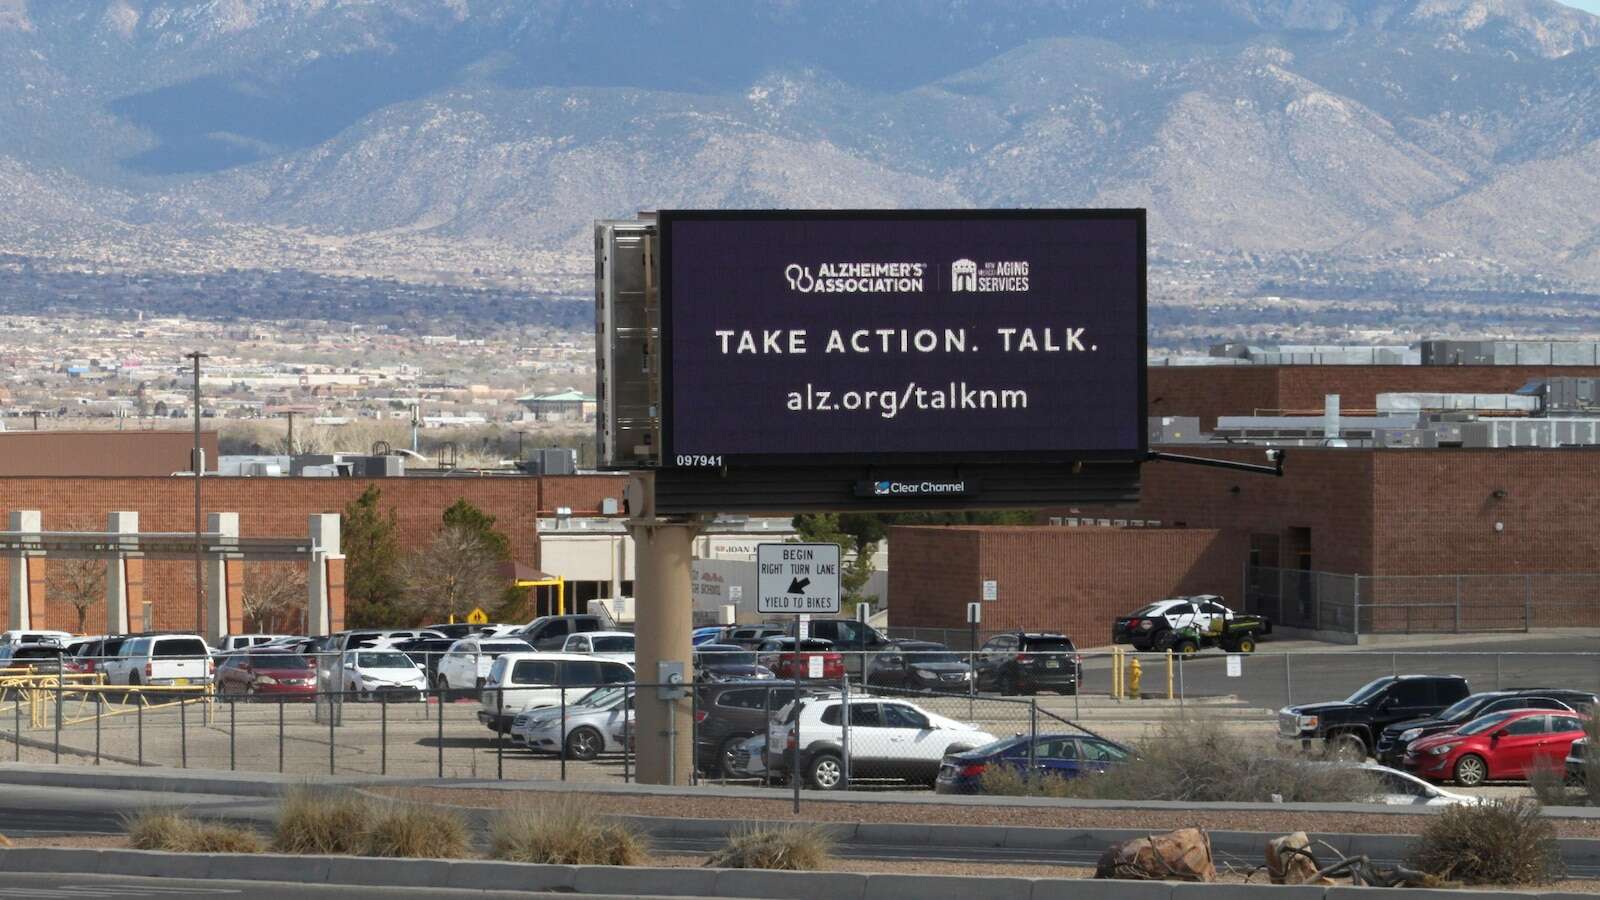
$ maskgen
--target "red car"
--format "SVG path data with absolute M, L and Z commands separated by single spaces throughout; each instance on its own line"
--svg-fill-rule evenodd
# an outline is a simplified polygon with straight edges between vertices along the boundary
M 1427 736 L 1409 744 L 1404 759 L 1405 768 L 1424 778 L 1436 781 L 1454 780 L 1460 786 L 1473 787 L 1490 780 L 1522 780 L 1538 764 L 1561 768 L 1573 742 L 1584 735 L 1584 716 L 1576 713 L 1529 709 L 1493 713 L 1474 720 L 1452 732 Z
M 279 649 L 266 651 L 254 650 L 235 653 L 225 657 L 218 665 L 214 676 L 217 694 L 271 697 L 275 699 L 311 699 L 317 690 L 315 665 L 309 657 Z
M 809 638 L 803 641 L 797 650 L 794 637 L 772 637 L 763 641 L 757 649 L 758 663 L 772 670 L 778 679 L 793 680 L 818 679 L 837 680 L 845 678 L 845 669 L 842 654 L 831 650 L 833 642 L 823 639 Z

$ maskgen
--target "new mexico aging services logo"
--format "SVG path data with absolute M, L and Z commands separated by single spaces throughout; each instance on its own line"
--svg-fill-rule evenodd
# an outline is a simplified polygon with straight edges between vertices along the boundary
M 1029 291 L 1029 261 L 996 261 L 980 264 L 971 259 L 961 258 L 951 264 L 951 292 L 994 293 L 1023 293 Z

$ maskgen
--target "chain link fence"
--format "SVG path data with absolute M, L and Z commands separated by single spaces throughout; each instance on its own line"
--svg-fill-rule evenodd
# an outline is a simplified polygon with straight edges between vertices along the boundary
M 1600 613 L 1600 574 L 1438 575 L 1349 575 L 1297 569 L 1246 567 L 1242 611 L 1267 617 L 1274 625 L 1345 634 L 1419 634 L 1513 632 L 1552 627 L 1570 627 L 1573 623 L 1594 621 Z

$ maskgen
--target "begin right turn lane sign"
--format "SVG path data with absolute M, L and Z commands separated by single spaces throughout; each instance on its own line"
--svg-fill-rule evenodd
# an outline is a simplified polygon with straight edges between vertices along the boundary
M 758 545 L 757 612 L 763 614 L 813 614 L 838 615 L 842 608 L 840 577 L 840 547 L 834 543 L 763 543 Z

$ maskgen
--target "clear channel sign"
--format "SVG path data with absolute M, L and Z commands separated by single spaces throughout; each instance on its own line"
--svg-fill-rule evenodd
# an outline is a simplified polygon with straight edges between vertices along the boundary
M 761 614 L 811 614 L 836 615 L 841 612 L 840 561 L 839 545 L 832 543 L 763 543 L 758 545 L 757 612 Z

